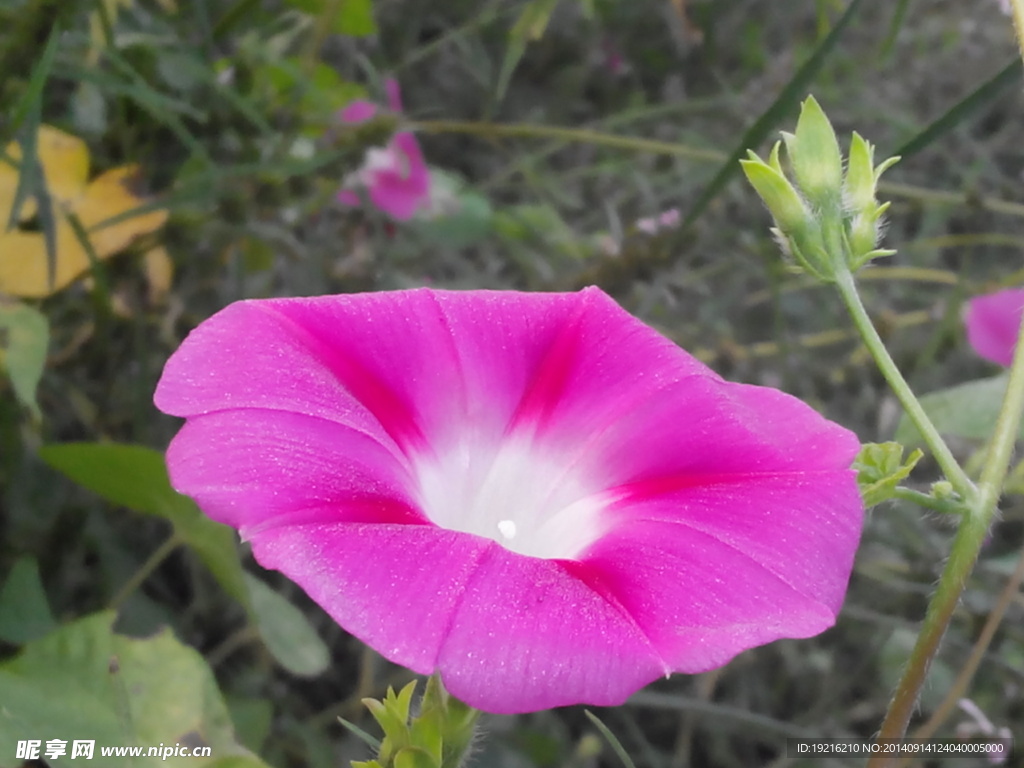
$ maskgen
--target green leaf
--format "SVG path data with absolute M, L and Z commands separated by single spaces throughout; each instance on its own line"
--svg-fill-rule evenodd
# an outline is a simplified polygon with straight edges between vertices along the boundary
M 342 0 L 341 8 L 335 21 L 334 31 L 339 34 L 354 36 L 367 36 L 375 34 L 377 30 L 372 11 L 372 0 Z
M 864 445 L 854 462 L 853 468 L 858 471 L 857 480 L 865 505 L 869 507 L 874 506 L 892 497 L 899 482 L 907 477 L 923 456 L 921 449 L 914 450 L 905 462 L 903 458 L 904 446 L 896 442 L 889 442 L 881 444 L 870 443 Z
M 967 439 L 985 440 L 992 434 L 1007 386 L 1008 374 L 1003 373 L 994 377 L 966 382 L 950 388 L 926 394 L 920 398 L 921 405 L 940 433 Z M 899 422 L 894 439 L 906 445 L 924 445 L 921 435 L 905 413 Z M 1023 427 L 1018 438 L 1024 437 Z
M 235 729 L 238 741 L 244 746 L 255 753 L 259 753 L 272 728 L 274 713 L 273 701 L 266 698 L 253 698 L 237 696 L 233 697 L 229 696 L 226 701 Z
M 31 557 L 21 557 L 14 563 L 0 592 L 0 639 L 15 644 L 22 644 L 42 636 L 56 627 L 40 577 L 37 560 Z
M 298 608 L 257 578 L 245 573 L 245 581 L 249 591 L 252 609 L 263 640 L 267 648 L 278 662 L 291 673 L 300 676 L 312 677 L 323 673 L 330 665 L 330 654 L 328 648 L 304 615 Z
M 340 0 L 340 4 L 329 0 L 289 0 L 289 5 L 311 16 L 319 16 L 329 10 L 332 4 L 337 8 L 330 26 L 331 31 L 337 34 L 353 36 L 366 36 L 375 34 L 377 30 L 372 11 L 372 0 Z
M 233 530 L 204 516 L 192 500 L 178 493 L 171 487 L 162 453 L 142 446 L 111 443 L 67 443 L 44 446 L 39 455 L 49 465 L 84 487 L 96 493 L 109 502 L 146 514 L 162 517 L 172 524 L 176 535 L 194 550 L 228 594 L 249 609 L 249 591 L 245 582 Z
M 0 666 L 0 744 L 5 760 L 11 758 L 16 741 L 28 738 L 67 740 L 69 760 L 73 740 L 94 741 L 94 757 L 87 763 L 94 768 L 195 768 L 266 768 L 264 763 L 235 742 L 231 720 L 212 674 L 200 654 L 179 642 L 168 629 L 143 640 L 114 634 L 112 626 L 117 614 L 110 610 L 79 620 L 27 645 L 18 656 Z M 103 756 L 100 749 L 106 747 L 157 746 L 210 747 L 211 756 L 141 756 L 129 761 L 124 757 Z
M 42 418 L 36 398 L 36 389 L 44 371 L 49 337 L 49 325 L 45 316 L 33 308 L 23 304 L 0 302 L 0 366 L 6 371 L 18 400 L 29 409 L 37 421 Z
M 462 179 L 453 174 L 431 168 L 431 211 L 411 222 L 418 233 L 430 242 L 453 248 L 461 248 L 472 244 L 491 234 L 493 227 L 494 212 L 487 198 L 467 187 Z

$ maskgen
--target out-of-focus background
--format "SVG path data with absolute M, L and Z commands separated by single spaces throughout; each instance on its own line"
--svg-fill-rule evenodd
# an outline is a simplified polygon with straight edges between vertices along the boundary
M 114 655 L 167 660 L 166 698 L 217 715 L 194 726 L 206 741 L 239 742 L 276 768 L 337 766 L 368 751 L 336 718 L 375 730 L 359 701 L 410 679 L 341 630 L 293 585 L 241 558 L 263 587 L 214 565 L 234 541 L 211 541 L 185 508 L 146 493 L 161 482 L 158 455 L 179 425 L 152 406 L 153 387 L 167 358 L 191 328 L 233 300 L 415 287 L 570 290 L 593 283 L 730 379 L 776 386 L 800 397 L 870 442 L 891 439 L 901 414 L 831 291 L 789 270 L 771 237 L 767 213 L 739 173 L 735 155 L 748 146 L 763 154 L 795 122 L 798 102 L 813 92 L 846 144 L 853 129 L 902 162 L 884 176 L 881 197 L 892 201 L 885 245 L 899 251 L 861 274 L 864 299 L 901 367 L 919 393 L 997 373 L 967 348 L 959 315 L 966 297 L 1024 281 L 1024 100 L 1012 26 L 998 0 L 891 0 L 885 3 L 795 0 L 0 0 L 0 216 L 12 226 L 0 235 L 0 354 L 9 372 L 0 389 L 0 766 L 20 765 L 6 742 L 50 711 L 45 702 L 98 686 L 133 695 L 116 670 L 81 670 L 113 654 L 103 631 L 44 648 L 45 633 L 116 606 L 118 632 L 146 641 Z M 890 502 L 871 511 L 846 606 L 835 628 L 812 640 L 778 642 L 743 654 L 718 672 L 657 682 L 618 709 L 596 711 L 641 767 L 802 765 L 784 754 L 786 737 L 870 737 L 877 729 L 948 548 L 951 522 Z M 580 707 L 557 711 L 486 719 L 476 764 L 498 768 L 619 765 Z M 1011 495 L 986 547 L 923 694 L 921 722 L 940 705 L 1016 563 L 1024 537 L 1024 507 Z M 993 732 L 1024 723 L 1024 600 L 1018 591 L 969 691 L 938 735 Z M 414 130 L 431 171 L 435 208 L 399 222 L 370 204 L 341 205 L 335 194 L 396 127 Z M 386 79 L 399 83 L 403 110 L 352 126 L 337 113 L 357 97 L 387 106 Z M 188 667 L 216 706 L 191 702 L 197 684 L 177 688 Z M 54 708 L 52 739 L 94 726 L 67 723 Z M 107 443 L 96 452 L 39 448 L 68 442 Z M 923 490 L 938 475 L 926 461 L 912 475 Z M 958 438 L 957 454 L 971 457 L 979 442 Z M 63 676 L 42 683 L 50 666 Z

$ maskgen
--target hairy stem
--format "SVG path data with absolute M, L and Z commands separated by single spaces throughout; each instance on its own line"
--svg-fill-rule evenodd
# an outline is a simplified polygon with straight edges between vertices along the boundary
M 909 417 L 917 428 L 944 474 L 962 499 L 969 500 L 977 493 L 974 485 L 959 464 L 915 396 L 890 355 L 869 316 L 857 291 L 853 276 L 848 270 L 839 269 L 836 275 L 836 285 L 862 339 L 888 383 Z
M 967 504 L 937 589 L 930 603 L 919 635 L 879 733 L 879 739 L 899 739 L 904 737 L 931 662 L 937 652 L 997 510 L 997 503 L 1006 477 L 1024 406 L 1024 344 L 1019 343 L 1024 330 L 1022 323 L 1011 369 L 1007 389 L 989 447 L 987 461 L 976 489 L 967 499 Z M 869 768 L 884 768 L 898 763 L 898 757 L 879 756 L 868 762 Z

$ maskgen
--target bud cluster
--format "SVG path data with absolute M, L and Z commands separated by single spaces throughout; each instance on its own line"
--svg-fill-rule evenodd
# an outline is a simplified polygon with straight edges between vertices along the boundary
M 352 761 L 352 768 L 459 768 L 470 746 L 479 712 L 450 696 L 444 689 L 438 675 L 428 678 L 426 690 L 415 715 L 411 711 L 416 681 L 410 683 L 397 693 L 390 687 L 383 700 L 367 699 L 362 700 L 384 732 L 376 759 L 368 761 Z
M 802 106 L 795 133 L 783 133 L 783 141 L 775 144 L 766 162 L 751 151 L 747 160 L 740 161 L 745 174 L 767 206 L 774 219 L 773 231 L 785 252 L 809 273 L 822 280 L 832 282 L 840 271 L 855 271 L 873 258 L 894 254 L 892 250 L 879 249 L 884 214 L 890 203 L 879 204 L 876 198 L 877 182 L 882 173 L 898 161 L 898 157 L 889 158 L 877 166 L 873 165 L 873 147 L 857 133 L 853 133 L 845 173 L 841 151 L 832 125 L 814 98 L 809 96 Z M 795 185 L 786 175 L 780 161 L 780 147 L 784 141 Z

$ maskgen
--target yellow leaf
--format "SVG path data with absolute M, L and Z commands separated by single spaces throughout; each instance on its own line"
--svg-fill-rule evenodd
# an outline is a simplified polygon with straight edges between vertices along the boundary
M 134 209 L 147 202 L 145 198 L 133 191 L 139 187 L 141 178 L 138 166 L 130 165 L 116 168 L 100 175 L 86 188 L 84 196 L 72 209 L 90 235 L 90 242 L 101 259 L 123 249 L 136 237 L 155 231 L 165 223 L 168 215 L 166 210 L 159 209 L 131 216 L 111 225 L 103 225 L 104 222 Z
M 51 285 L 43 233 L 14 230 L 0 233 L 0 292 L 26 297 L 45 297 L 63 288 L 88 270 L 91 264 L 87 250 L 77 236 L 68 218 L 69 214 L 77 216 L 86 232 L 95 255 L 100 259 L 106 259 L 128 246 L 136 237 L 155 231 L 167 220 L 167 210 L 153 210 L 103 227 L 103 222 L 129 212 L 146 203 L 146 198 L 137 191 L 139 174 L 137 166 L 125 166 L 109 170 L 88 184 L 89 156 L 87 146 L 79 139 L 47 126 L 41 126 L 37 141 L 39 158 L 54 207 L 56 244 L 56 266 L 54 280 Z M 10 214 L 18 178 L 18 170 L 5 163 L 0 163 L 0 221 L 6 221 Z M 36 214 L 35 201 L 30 201 L 22 210 L 22 219 Z M 20 147 L 12 143 L 6 152 L 17 161 L 21 158 Z
M 89 169 L 89 157 L 88 148 L 82 140 L 51 127 L 42 125 L 37 135 L 37 154 L 44 171 L 47 189 L 54 203 L 73 204 L 83 193 L 87 184 Z M 0 226 L 5 225 L 13 205 L 19 174 L 16 168 L 6 163 L 0 163 L 0 215 L 4 216 Z M 22 208 L 20 219 L 25 220 L 36 214 L 36 204 L 34 199 L 28 199 Z M 7 148 L 6 152 L 14 161 L 20 163 L 22 156 L 21 145 L 13 141 Z
M 148 250 L 144 255 L 144 265 L 146 278 L 149 286 L 149 299 L 151 304 L 160 304 L 170 290 L 173 274 L 173 263 L 165 248 L 161 245 Z

